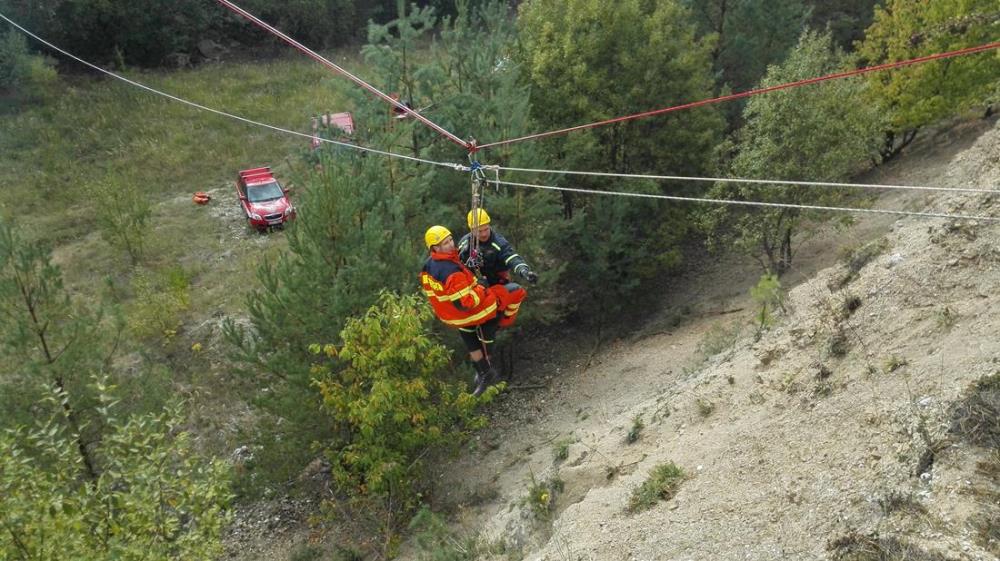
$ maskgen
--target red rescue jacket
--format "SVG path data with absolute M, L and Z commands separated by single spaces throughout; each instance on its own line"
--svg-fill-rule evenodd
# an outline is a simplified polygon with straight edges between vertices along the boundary
M 495 294 L 477 282 L 475 275 L 459 261 L 458 250 L 451 253 L 432 252 L 426 261 L 420 276 L 423 291 L 428 298 L 437 317 L 446 324 L 453 327 L 469 327 L 482 324 L 496 317 L 498 308 Z

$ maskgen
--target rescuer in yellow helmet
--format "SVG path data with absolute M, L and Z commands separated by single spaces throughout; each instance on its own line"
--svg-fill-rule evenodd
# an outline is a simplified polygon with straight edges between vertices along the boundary
M 520 285 L 512 281 L 510 274 L 512 272 L 531 284 L 537 284 L 538 276 L 505 238 L 491 224 L 491 218 L 485 209 L 480 208 L 469 212 L 467 216 L 467 223 L 471 232 L 464 236 L 459 243 L 459 258 L 464 264 L 474 263 L 478 265 L 478 272 L 484 276 L 489 286 L 495 291 L 501 310 L 501 318 L 500 327 L 508 327 L 514 323 L 520 304 L 527 297 L 527 291 Z M 478 241 L 478 255 L 473 256 L 473 241 Z M 498 290 L 501 286 L 505 290 Z
M 477 280 L 476 275 L 459 260 L 459 255 L 450 231 L 443 226 L 435 225 L 426 230 L 424 238 L 429 254 L 420 275 L 422 288 L 439 320 L 451 327 L 457 328 L 469 353 L 469 357 L 476 371 L 474 395 L 479 395 L 489 386 L 499 380 L 499 375 L 490 362 L 489 352 L 500 323 L 497 295 Z

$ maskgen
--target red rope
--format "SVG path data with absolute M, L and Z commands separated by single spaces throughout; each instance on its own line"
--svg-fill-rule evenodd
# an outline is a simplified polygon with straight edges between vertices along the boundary
M 907 60 L 889 63 L 782 84 L 679 105 L 567 128 L 529 135 L 481 145 L 472 149 L 483 149 L 510 144 L 522 141 L 543 138 L 620 122 L 629 121 L 707 105 L 800 86 L 853 76 L 941 59 L 954 57 L 991 50 L 1000 47 L 1000 41 L 987 44 L 948 52 L 934 54 Z
M 433 122 L 399 101 L 394 99 L 345 69 L 328 60 L 252 14 L 237 6 L 228 0 L 216 0 L 221 4 L 232 11 L 279 38 L 316 61 L 338 72 L 371 93 L 417 119 L 451 141 L 468 150 L 472 150 L 470 144 Z

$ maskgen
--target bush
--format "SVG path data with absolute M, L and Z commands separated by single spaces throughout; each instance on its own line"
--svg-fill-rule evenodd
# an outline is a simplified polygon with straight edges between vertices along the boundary
M 142 271 L 137 272 L 132 281 L 133 299 L 127 310 L 129 328 L 137 338 L 151 340 L 160 340 L 166 345 L 175 337 L 181 324 L 180 316 L 190 306 L 190 280 L 187 272 L 178 265 L 162 272 Z
M 449 382 L 442 375 L 450 360 L 450 352 L 430 335 L 428 328 L 432 312 L 420 296 L 382 293 L 378 302 L 360 317 L 350 319 L 341 333 L 342 347 L 313 345 L 311 349 L 317 358 L 313 373 L 323 400 L 323 406 L 333 423 L 338 440 L 327 445 L 333 479 L 339 490 L 368 512 L 378 508 L 387 509 L 390 520 L 415 508 L 419 502 L 420 481 L 425 481 L 423 460 L 429 451 L 458 443 L 469 430 L 484 427 L 486 418 L 474 412 L 478 405 L 492 399 L 499 391 L 498 387 L 491 388 L 478 399 L 466 392 L 462 384 Z M 388 524 L 381 531 L 387 535 L 396 529 Z
M 57 75 L 50 60 L 42 56 L 31 54 L 28 48 L 27 40 L 20 32 L 10 31 L 0 37 L 0 89 L 7 89 L 26 98 L 42 98 L 57 80 Z
M 555 508 L 556 498 L 559 494 L 563 492 L 565 484 L 562 480 L 556 477 L 543 481 L 537 481 L 532 473 L 530 486 L 526 496 L 522 498 L 522 503 L 529 508 L 534 516 L 538 520 L 549 520 Z
M 648 509 L 652 507 L 661 500 L 667 501 L 674 496 L 681 483 L 687 478 L 686 473 L 672 462 L 668 462 L 659 465 L 654 468 L 649 477 L 642 485 L 634 490 L 630 498 L 627 510 L 633 513 Z
M 831 552 L 831 558 L 836 561 L 895 561 L 899 560 L 916 561 L 948 561 L 949 558 L 937 553 L 932 553 L 892 536 L 864 535 L 857 532 L 851 532 L 828 543 L 827 550 Z
M 21 428 L 0 433 L 0 516 L 6 530 L 0 534 L 0 551 L 25 559 L 141 559 L 160 560 L 216 558 L 221 552 L 221 532 L 228 519 L 225 508 L 230 498 L 228 490 L 228 467 L 223 461 L 203 461 L 192 450 L 189 435 L 177 431 L 182 421 L 178 408 L 171 408 L 161 415 L 148 415 L 119 419 L 112 415 L 113 404 L 104 387 L 99 387 L 101 420 L 106 427 L 104 437 L 96 446 L 100 474 L 92 478 L 83 468 L 79 440 L 58 415 L 29 431 Z M 48 398 L 56 408 L 65 394 L 57 392 Z
M 145 241 L 150 229 L 149 220 L 152 214 L 150 204 L 135 180 L 123 180 L 116 177 L 89 188 L 89 193 L 95 203 L 97 223 L 103 239 L 115 249 L 127 253 L 133 266 L 138 263 L 144 252 Z
M 420 561 L 476 561 L 490 554 L 502 553 L 502 546 L 487 543 L 474 537 L 457 534 L 449 530 L 447 522 L 441 517 L 424 506 L 414 517 L 409 527 L 413 533 L 420 552 L 419 557 Z

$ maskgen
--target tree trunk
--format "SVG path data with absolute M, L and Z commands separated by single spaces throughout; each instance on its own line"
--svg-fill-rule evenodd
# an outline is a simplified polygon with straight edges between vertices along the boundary
M 886 134 L 882 149 L 880 151 L 883 163 L 887 162 L 900 154 L 917 136 L 919 129 L 910 129 L 902 133 L 902 137 L 897 147 L 896 142 L 896 133 L 890 130 Z
M 566 191 L 562 191 L 563 213 L 565 219 L 570 221 L 573 217 L 573 203 L 572 194 Z
M 792 259 L 791 243 L 792 231 L 792 227 L 786 227 L 784 231 L 780 248 L 780 259 L 777 274 L 780 276 L 790 268 Z

